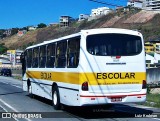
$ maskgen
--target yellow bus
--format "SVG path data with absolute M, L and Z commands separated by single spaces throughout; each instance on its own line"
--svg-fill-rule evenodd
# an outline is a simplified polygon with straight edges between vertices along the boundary
M 143 39 L 142 34 L 136 31 L 128 30 L 124 29 L 110 28 L 100 28 L 98 29 L 82 30 L 78 33 L 52 40 L 28 47 L 27 47 L 22 56 L 23 74 L 23 90 L 35 95 L 41 96 L 50 100 L 52 100 L 54 109 L 59 109 L 62 104 L 73 106 L 100 105 L 99 104 L 123 103 L 134 102 L 144 102 L 146 99 L 146 76 L 145 53 Z

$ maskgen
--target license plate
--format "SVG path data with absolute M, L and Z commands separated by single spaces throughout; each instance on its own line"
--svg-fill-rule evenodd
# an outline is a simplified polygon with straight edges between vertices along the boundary
M 111 102 L 121 102 L 122 100 L 123 99 L 119 97 L 117 98 L 111 98 Z

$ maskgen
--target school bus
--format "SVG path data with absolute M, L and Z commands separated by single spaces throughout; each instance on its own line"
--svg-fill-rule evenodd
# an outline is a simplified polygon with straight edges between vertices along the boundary
M 82 106 L 93 105 L 108 104 L 117 103 L 140 102 L 144 102 L 146 99 L 146 76 L 145 53 L 142 33 L 136 31 L 124 29 L 112 28 L 100 28 L 98 29 L 82 30 L 78 33 L 70 35 L 31 46 L 26 48 L 21 58 L 22 62 L 23 74 L 23 90 L 28 92 L 30 94 L 41 96 L 50 100 L 52 100 L 54 109 L 60 109 L 61 104 L 72 106 Z

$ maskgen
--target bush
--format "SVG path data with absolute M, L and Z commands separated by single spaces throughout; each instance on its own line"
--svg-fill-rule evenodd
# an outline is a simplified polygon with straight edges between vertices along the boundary
M 3 43 L 1 44 L 0 45 L 0 54 L 6 53 L 5 52 L 9 49 L 3 45 L 5 44 Z
M 150 94 L 151 89 L 149 89 L 151 88 L 147 86 L 147 94 Z

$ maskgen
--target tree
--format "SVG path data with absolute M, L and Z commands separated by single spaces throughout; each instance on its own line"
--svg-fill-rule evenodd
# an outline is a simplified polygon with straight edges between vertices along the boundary
M 3 42 L 1 45 L 0 43 L 0 54 L 6 53 L 5 52 L 9 49 L 5 47 Z
M 37 25 L 38 27 L 36 28 L 43 28 L 47 26 L 46 24 L 42 23 L 41 23 Z
M 20 28 L 12 28 L 11 31 L 11 36 L 17 34 L 19 29 Z
M 0 29 L 0 35 L 4 35 L 2 34 L 6 31 L 4 29 Z

